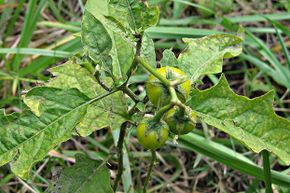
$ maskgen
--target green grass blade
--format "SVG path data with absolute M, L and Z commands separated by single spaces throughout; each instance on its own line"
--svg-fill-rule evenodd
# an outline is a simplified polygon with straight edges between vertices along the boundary
M 264 27 L 266 28 L 258 27 L 260 28 L 254 27 L 247 27 L 246 29 L 251 32 L 254 33 L 266 33 L 271 34 L 276 33 L 276 32 L 275 28 L 270 28 Z M 282 32 L 282 30 L 278 30 L 281 32 Z
M 21 10 L 22 9 L 25 2 L 25 0 L 20 0 L 16 9 L 10 21 L 9 20 L 9 24 L 8 24 L 5 36 L 7 37 L 11 35 L 14 29 L 13 29 L 15 25 L 15 23 L 17 20 L 20 14 Z
M 247 60 L 251 63 L 255 65 L 259 68 L 265 73 L 270 76 L 276 76 L 277 74 L 275 70 L 267 64 L 263 62 L 257 58 L 249 54 L 241 54 L 240 57 Z
M 30 2 L 29 0 L 28 8 L 25 16 L 25 20 L 23 26 L 23 28 L 21 34 L 21 39 L 18 46 L 20 48 L 27 47 L 32 37 L 34 30 L 35 30 L 37 21 L 40 15 L 40 13 L 42 9 L 46 2 L 45 0 L 41 0 L 36 8 L 37 2 L 37 0 L 31 0 Z M 23 57 L 22 55 L 16 55 L 12 63 L 12 68 L 14 71 L 18 71 L 19 69 L 20 64 Z
M 210 13 L 212 14 L 216 13 L 214 11 L 208 8 L 195 3 L 190 2 L 183 0 L 174 0 L 172 1 L 181 3 L 197 8 L 201 9 Z
M 248 175 L 253 176 L 261 180 L 265 180 L 264 179 L 263 169 L 259 166 L 248 161 L 245 157 L 240 155 L 239 153 L 235 152 L 228 148 L 219 144 L 209 140 L 196 134 L 191 133 L 180 137 L 179 142 L 180 146 L 189 150 L 197 152 L 207 156 L 213 159 L 230 167 Z M 290 176 L 271 170 L 272 180 L 273 183 L 281 186 L 290 187 Z
M 28 55 L 36 55 L 47 56 L 63 58 L 71 56 L 74 53 L 63 51 L 53 50 L 49 50 L 33 48 L 0 48 L 0 54 L 11 54 Z
M 184 27 L 166 27 L 159 26 L 155 27 L 152 27 L 147 29 L 145 32 L 149 34 L 151 38 L 166 38 L 170 39 L 188 37 L 198 37 L 220 33 L 224 33 L 223 32 L 215 30 L 205 29 L 192 28 Z M 43 21 L 38 23 L 40 24 L 38 25 L 45 25 L 43 26 L 53 27 L 61 29 L 64 29 L 73 32 L 78 32 L 81 30 L 80 27 L 80 23 L 75 23 L 78 25 L 65 24 L 57 22 L 51 22 Z
M 275 55 L 267 45 L 260 39 L 250 32 L 246 30 L 247 35 L 261 48 L 257 51 L 266 58 L 275 68 L 283 78 L 286 82 L 285 81 L 284 85 L 289 85 L 290 83 L 290 76 L 288 76 L 290 73 L 290 71 L 287 71 L 282 65 L 276 57 Z
M 173 9 L 173 11 L 172 18 L 175 19 L 179 18 L 181 15 L 186 6 L 187 5 L 179 2 L 174 2 Z
M 232 17 L 228 17 L 228 19 L 235 23 L 253 22 L 255 22 L 268 21 L 264 18 L 266 17 L 272 20 L 289 20 L 290 18 L 290 13 L 288 12 L 283 12 L 279 13 L 267 14 L 262 15 L 258 14 L 254 15 L 238 16 Z
M 56 18 L 58 21 L 63 22 L 65 21 L 60 12 L 60 8 L 57 7 L 56 3 L 52 0 L 48 0 L 48 4 L 50 9 L 53 13 L 53 14 Z
M 161 18 L 159 24 L 161 26 L 185 26 L 193 24 L 195 25 L 198 24 L 203 24 L 216 25 L 219 23 L 215 20 L 211 19 L 204 19 L 197 16 L 193 16 L 191 17 L 187 17 L 180 19 L 171 19 Z
M 188 37 L 188 38 L 205 36 L 206 35 L 219 34 L 224 33 L 219 31 L 214 30 L 200 29 L 195 28 L 177 27 L 151 27 L 146 30 L 146 34 L 147 32 L 151 38 L 164 38 L 168 39 L 181 38 Z
M 9 19 L 13 12 L 13 8 L 9 6 L 12 5 L 15 3 L 15 0 L 11 0 L 11 2 L 10 0 L 8 4 L 7 2 L 4 6 L 8 6 L 5 9 L 1 10 L 0 19 L 0 26 L 1 26 L 0 31 L 0 38 L 2 41 L 2 37 L 1 36 L 4 35 L 4 32 L 8 23 Z
M 270 186 L 272 186 L 271 177 L 271 171 L 269 157 L 269 152 L 267 150 L 263 150 L 262 152 L 263 162 L 264 178 L 264 180 L 266 188 L 266 193 L 273 193 L 272 187 Z
M 78 0 L 78 2 L 80 6 L 82 13 L 83 13 L 85 8 L 84 7 L 83 1 L 82 0 Z
M 280 32 L 278 30 L 275 24 L 273 22 L 272 24 L 274 25 L 278 39 L 281 45 L 282 49 L 283 52 L 288 66 L 289 71 L 290 69 L 290 58 L 288 50 L 284 41 L 282 37 Z
M 274 26 L 275 27 L 282 31 L 285 35 L 287 35 L 288 38 L 290 38 L 290 29 L 286 26 L 285 26 L 278 22 L 273 20 L 270 20 L 268 17 L 268 21 L 269 19 Z
M 274 69 L 264 62 L 257 58 L 249 54 L 241 54 L 239 57 L 248 61 L 252 64 L 256 66 L 263 72 L 272 78 L 278 83 L 286 87 L 286 88 L 290 88 L 290 85 L 285 78 L 283 74 L 280 72 Z
M 131 174 L 131 170 L 129 156 L 129 152 L 127 148 L 126 149 L 126 144 L 124 144 L 123 151 L 123 166 L 124 170 L 122 176 L 122 180 L 124 187 L 124 192 L 128 193 L 132 193 L 134 192 L 132 178 Z M 114 143 L 116 147 L 117 146 L 120 130 L 116 129 L 112 131 Z
M 29 64 L 29 65 L 20 70 L 19 73 L 20 76 L 24 76 L 27 74 L 31 73 L 33 74 L 38 72 L 46 68 L 50 65 L 54 64 L 58 61 L 57 58 L 53 57 L 42 57 L 40 58 L 39 58 L 30 63 Z M 78 39 L 74 39 L 61 46 L 57 48 L 57 51 L 64 51 L 73 53 L 74 52 L 81 47 L 80 39 L 76 38 Z
M 268 17 L 269 18 L 274 21 L 283 20 L 289 20 L 290 18 L 290 13 L 286 12 L 282 12 L 280 13 L 266 14 L 263 16 L 256 14 L 258 15 L 247 15 L 243 16 L 227 17 L 225 17 L 231 21 L 231 22 L 236 23 L 251 23 L 258 22 L 267 21 L 264 16 Z M 161 19 L 160 21 L 160 25 L 176 26 L 176 25 L 180 26 L 189 25 L 193 25 L 199 23 L 209 24 L 214 25 L 219 24 L 221 20 L 221 18 L 215 19 L 205 19 L 207 20 L 194 16 L 190 17 L 186 17 L 181 19 Z
M 80 27 L 68 24 L 60 23 L 61 22 L 57 22 L 41 21 L 43 22 L 39 22 L 38 25 L 41 26 L 51 27 L 55 28 L 62 29 L 72 32 L 80 32 L 81 30 L 81 28 Z

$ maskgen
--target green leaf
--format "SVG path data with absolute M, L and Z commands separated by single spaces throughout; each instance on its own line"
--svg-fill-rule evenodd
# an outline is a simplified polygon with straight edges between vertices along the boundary
M 156 63 L 156 54 L 153 40 L 149 37 L 147 33 L 144 33 L 142 40 L 141 53 L 141 57 L 147 62 L 154 68 L 156 68 L 157 64 Z
M 83 120 L 77 125 L 77 129 L 78 133 L 82 136 L 86 136 L 90 134 L 94 131 L 106 127 L 117 128 L 125 121 L 125 117 L 127 113 L 127 109 L 126 100 L 121 92 L 117 92 L 92 104 L 88 105 L 87 112 Z M 99 85 L 91 73 L 85 68 L 77 64 L 70 60 L 64 64 L 50 69 L 50 72 L 56 77 L 46 84 L 46 86 L 49 86 L 63 89 L 76 88 L 85 94 L 90 98 L 94 98 L 107 92 Z M 32 109 L 32 105 L 29 105 Z
M 60 176 L 56 183 L 55 182 L 54 187 L 50 188 L 47 192 L 56 193 L 54 192 L 61 193 L 112 193 L 114 192 L 110 184 L 110 174 L 108 169 L 102 161 L 98 160 L 92 160 L 88 158 L 81 154 L 76 154 L 76 163 L 74 166 L 66 168 Z
M 167 49 L 163 51 L 163 56 L 161 60 L 160 59 L 160 64 L 161 66 L 165 66 L 178 67 L 179 66 L 178 61 L 175 56 L 175 54 L 169 49 Z
M 86 9 L 96 16 L 98 18 L 101 16 L 114 18 L 114 20 L 119 22 L 123 26 L 128 29 L 132 30 L 137 34 L 144 32 L 148 28 L 157 24 L 159 20 L 159 14 L 160 16 L 159 10 L 157 6 L 150 6 L 139 0 L 109 0 L 111 1 L 105 0 L 88 0 L 86 5 Z
M 157 6 L 151 7 L 148 6 L 144 3 L 139 0 L 111 0 L 109 4 L 109 7 L 113 10 L 109 13 L 114 13 L 113 17 L 114 17 L 118 20 L 120 18 L 124 26 L 127 26 L 129 23 L 129 27 L 135 31 L 135 33 L 139 33 L 152 26 L 156 25 L 159 19 L 159 10 Z
M 112 43 L 110 36 L 105 28 L 100 21 L 95 18 L 92 14 L 86 11 L 85 10 L 83 17 L 81 36 L 84 51 L 95 63 L 100 65 L 104 68 L 109 72 L 112 71 L 112 59 L 110 55 L 109 54 L 113 46 Z
M 241 44 L 243 40 L 241 37 L 229 34 L 219 34 L 215 35 L 211 35 L 196 39 L 184 39 L 184 42 L 188 45 L 185 51 L 179 55 L 178 59 L 179 63 L 179 68 L 189 74 L 194 82 L 196 80 L 202 75 L 209 74 L 213 74 L 222 72 L 223 58 L 231 58 L 237 56 L 242 52 L 242 48 L 240 44 Z
M 49 69 L 48 71 L 51 72 L 54 78 L 50 79 L 49 82 L 45 84 L 46 86 L 66 89 L 71 88 L 76 88 L 86 95 L 90 98 L 92 98 L 101 93 L 103 90 L 100 85 L 96 84 L 96 81 L 92 74 L 85 68 L 80 65 L 76 64 L 73 60 L 70 60 L 65 63 L 55 67 Z
M 113 64 L 113 74 L 115 78 L 116 79 L 124 81 L 127 79 L 127 75 L 126 75 L 130 68 L 132 64 L 135 57 L 135 44 L 132 43 L 127 40 L 123 39 L 120 34 L 113 32 L 112 32 L 111 36 L 113 43 L 113 48 L 110 53 L 111 56 L 113 60 L 112 66 Z
M 231 90 L 225 77 L 223 75 L 218 84 L 211 88 L 202 91 L 200 90 L 194 90 L 191 95 L 191 99 L 188 101 L 188 105 L 207 123 L 225 132 L 240 141 L 253 151 L 258 153 L 265 149 L 275 154 L 283 161 L 287 164 L 290 164 L 290 121 L 275 114 L 272 104 L 273 100 L 273 92 L 270 92 L 260 97 L 252 99 L 237 95 Z
M 0 166 L 9 162 L 15 159 L 13 163 L 11 163 L 13 172 L 20 177 L 24 179 L 28 178 L 30 170 L 33 164 L 43 159 L 51 149 L 70 138 L 74 128 L 79 123 L 86 113 L 86 109 L 89 103 L 89 98 L 76 89 L 62 90 L 56 88 L 40 87 L 36 87 L 27 93 L 24 97 L 24 101 L 32 106 L 34 114 L 30 111 L 26 111 L 21 114 L 14 114 L 6 116 L 3 110 L 0 116 Z M 34 101 L 38 101 L 35 104 Z
M 124 81 L 127 79 L 126 74 L 130 68 L 134 59 L 135 55 L 135 44 L 132 39 L 126 37 L 126 32 L 121 29 L 117 24 L 106 18 L 100 18 L 103 20 L 100 20 L 93 16 L 89 11 L 85 11 L 82 24 L 82 40 L 85 53 L 93 60 L 96 65 L 99 65 L 100 69 L 104 71 L 116 81 Z

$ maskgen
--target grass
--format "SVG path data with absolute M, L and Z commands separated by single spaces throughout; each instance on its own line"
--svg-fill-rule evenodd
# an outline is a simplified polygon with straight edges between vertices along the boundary
M 185 46 L 181 39 L 187 37 L 194 38 L 219 33 L 236 33 L 237 26 L 242 25 L 246 30 L 244 48 L 244 53 L 238 58 L 231 60 L 225 60 L 224 71 L 232 87 L 237 93 L 251 97 L 259 96 L 271 89 L 275 89 L 275 109 L 277 113 L 289 119 L 290 115 L 290 58 L 289 54 L 290 40 L 290 15 L 280 2 L 270 0 L 272 7 L 265 2 L 255 4 L 248 2 L 244 4 L 237 0 L 228 15 L 187 0 L 166 1 L 162 0 L 151 0 L 150 2 L 159 5 L 162 14 L 159 25 L 145 31 L 154 38 L 159 60 L 163 49 L 170 48 L 178 55 Z M 21 101 L 21 92 L 48 80 L 51 75 L 47 72 L 48 68 L 63 62 L 69 57 L 78 52 L 81 47 L 79 36 L 81 17 L 84 7 L 84 1 L 41 0 L 19 1 L 12 0 L 7 3 L 0 0 L 0 36 L 0 108 L 6 108 L 7 113 L 23 110 L 24 106 Z M 264 178 L 263 171 L 261 167 L 262 156 L 253 154 L 236 141 L 230 138 L 223 133 L 203 124 L 194 132 L 179 139 L 179 145 L 169 143 L 170 147 L 164 147 L 157 153 L 158 163 L 153 171 L 153 182 L 150 186 L 149 192 L 191 192 L 195 191 L 206 192 L 263 192 L 265 187 L 261 182 Z M 118 135 L 118 131 L 114 131 L 112 136 L 107 130 L 100 130 L 85 138 L 76 138 L 63 144 L 45 160 L 33 168 L 33 177 L 27 183 L 10 174 L 8 166 L 0 167 L 0 192 L 43 192 L 49 184 L 51 177 L 51 171 L 60 166 L 70 165 L 74 155 L 80 152 L 87 153 L 96 158 L 103 158 L 107 156 Z M 125 192 L 136 192 L 142 189 L 145 173 L 150 160 L 150 153 L 140 149 L 133 130 L 128 134 L 124 148 L 124 158 L 123 162 L 125 170 L 122 182 Z M 270 155 L 271 172 L 274 191 L 287 192 L 290 184 L 289 169 L 274 157 Z M 130 81 L 137 91 L 147 78 L 146 74 L 134 77 Z M 219 76 L 211 75 L 203 79 L 205 89 L 217 82 Z M 200 16 L 198 8 L 215 14 L 208 18 Z M 110 162 L 112 173 L 116 172 L 116 157 Z

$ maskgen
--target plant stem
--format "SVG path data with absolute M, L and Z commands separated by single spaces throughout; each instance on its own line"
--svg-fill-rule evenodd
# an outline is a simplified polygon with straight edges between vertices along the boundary
M 155 122 L 159 122 L 163 115 L 165 113 L 173 107 L 175 105 L 172 103 L 168 103 L 170 104 L 166 105 L 159 109 L 159 110 L 156 114 L 153 119 Z
M 138 62 L 147 70 L 152 74 L 158 79 L 165 85 L 169 87 L 171 83 L 171 82 L 159 73 L 158 73 L 156 69 L 152 68 L 151 65 L 146 62 L 143 58 L 139 57 L 137 57 Z
M 171 102 L 174 102 L 179 101 L 178 97 L 174 88 L 170 86 L 171 87 L 168 87 L 171 97 Z
M 83 62 L 82 65 L 92 74 L 96 73 L 95 72 L 95 70 L 91 63 L 85 62 Z
M 184 114 L 186 107 L 178 98 L 175 90 L 172 86 L 169 86 L 168 88 L 170 92 L 171 98 L 171 100 L 169 104 L 164 106 L 161 108 L 159 110 L 154 117 L 154 121 L 159 122 L 163 115 L 165 113 L 169 110 L 175 105 L 179 106 L 181 110 L 182 113 Z
M 136 103 L 140 102 L 139 101 L 138 97 L 137 97 L 133 91 L 129 88 L 127 87 L 129 86 L 124 86 L 122 89 L 122 91 L 126 94 Z
M 138 65 L 138 62 L 137 57 L 141 56 L 140 55 L 141 50 L 142 38 L 142 34 L 138 34 L 140 35 L 136 35 L 137 40 L 136 51 L 134 60 L 130 68 L 127 72 L 126 74 L 128 78 L 130 78 L 133 72 L 134 72 Z
M 168 87 L 171 97 L 171 102 L 173 105 L 177 105 L 178 106 L 183 110 L 187 109 L 186 108 L 186 105 L 185 105 L 180 101 L 174 88 L 175 87 L 169 86 L 171 87 Z
M 108 91 L 112 90 L 102 81 L 100 77 L 100 73 L 97 71 L 94 75 L 98 83 L 101 87 L 107 91 Z
M 128 122 L 126 122 L 121 125 L 119 136 L 117 147 L 118 147 L 118 172 L 115 181 L 113 189 L 115 193 L 115 190 L 116 192 L 120 180 L 122 176 L 123 170 L 123 145 L 126 132 L 126 129 L 128 125 Z
M 267 150 L 263 150 L 262 152 L 263 162 L 264 178 L 264 180 L 266 188 L 266 193 L 273 193 L 273 191 L 271 185 L 272 185 L 271 180 L 270 166 L 269 157 L 269 152 Z
M 143 189 L 143 193 L 146 193 L 147 186 L 150 179 L 154 164 L 156 159 L 156 155 L 155 150 L 151 150 L 152 156 L 149 168 L 147 174 L 144 185 Z

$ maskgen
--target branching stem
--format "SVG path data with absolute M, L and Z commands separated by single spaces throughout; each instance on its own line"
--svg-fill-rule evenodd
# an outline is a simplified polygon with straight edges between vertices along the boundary
M 169 89 L 169 90 L 171 97 L 171 102 L 173 105 L 177 105 L 178 106 L 182 109 L 184 110 L 186 109 L 186 105 L 185 105 L 180 101 L 174 88 L 175 87 L 170 86 Z
M 123 145 L 126 133 L 126 129 L 128 125 L 128 122 L 126 122 L 121 125 L 119 136 L 117 147 L 118 147 L 118 171 L 114 184 L 113 188 L 114 192 L 117 190 L 118 185 L 123 173 Z
M 101 80 L 100 75 L 100 74 L 98 71 L 95 73 L 95 77 L 100 86 L 107 91 L 109 91 L 110 93 L 111 89 Z
M 136 103 L 140 102 L 139 101 L 138 96 L 136 96 L 134 92 L 127 86 L 124 86 L 122 89 L 122 91 L 126 94 Z
M 137 35 L 138 37 L 138 41 L 137 43 L 135 57 L 133 62 L 129 70 L 128 70 L 126 74 L 128 78 L 127 79 L 127 80 L 123 85 L 118 88 L 118 90 L 120 90 L 127 94 L 128 96 L 134 100 L 135 104 L 135 106 L 130 110 L 129 115 L 130 115 L 134 114 L 137 104 L 139 101 L 138 97 L 135 94 L 129 87 L 128 89 L 128 85 L 127 83 L 133 72 L 136 68 L 138 66 L 138 62 L 137 58 L 138 58 L 140 54 L 141 44 L 142 35 Z M 126 130 L 129 124 L 128 120 L 127 122 L 125 122 L 121 125 L 119 137 L 117 146 L 118 150 L 118 171 L 114 184 L 113 188 L 114 192 L 117 190 L 119 182 L 122 176 L 123 172 L 123 145 L 126 133 Z

